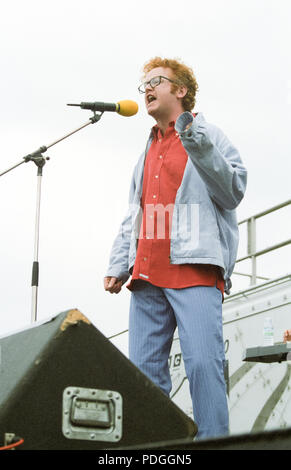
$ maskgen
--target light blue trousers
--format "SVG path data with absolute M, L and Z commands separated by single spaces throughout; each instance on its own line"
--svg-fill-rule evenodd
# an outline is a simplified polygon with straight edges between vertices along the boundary
M 172 387 L 168 363 L 169 355 L 176 325 L 178 329 L 181 348 L 192 399 L 194 419 L 198 427 L 197 439 L 214 437 L 228 434 L 229 419 L 224 374 L 224 349 L 222 327 L 222 296 L 220 291 L 215 287 L 198 286 L 180 289 L 173 289 L 156 287 L 145 281 L 136 281 L 136 289 L 132 292 L 130 305 L 129 328 L 129 359 L 146 375 L 169 396 Z

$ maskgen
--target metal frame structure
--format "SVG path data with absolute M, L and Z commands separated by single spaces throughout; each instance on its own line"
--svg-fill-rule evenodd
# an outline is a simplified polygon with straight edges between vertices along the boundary
M 261 250 L 257 251 L 256 246 L 256 223 L 258 219 L 264 216 L 274 212 L 287 206 L 291 204 L 291 198 L 283 203 L 276 205 L 269 209 L 256 214 L 239 222 L 239 226 L 247 222 L 247 255 L 239 258 L 236 260 L 236 264 L 245 260 L 250 259 L 251 261 L 251 274 L 248 274 L 234 271 L 233 274 L 245 276 L 250 277 L 250 285 L 256 285 L 257 279 L 268 280 L 270 279 L 265 277 L 257 275 L 257 258 L 262 255 L 272 251 L 276 250 L 285 246 L 291 244 L 291 238 Z

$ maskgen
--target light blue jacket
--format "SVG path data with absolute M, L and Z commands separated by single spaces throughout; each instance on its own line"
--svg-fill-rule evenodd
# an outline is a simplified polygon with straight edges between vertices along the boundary
M 185 112 L 178 117 L 175 128 L 188 155 L 188 159 L 184 172 L 181 184 L 177 192 L 174 207 L 171 232 L 170 259 L 171 264 L 183 264 L 187 263 L 212 264 L 220 267 L 225 281 L 225 292 L 228 293 L 232 283 L 230 279 L 236 260 L 239 236 L 235 209 L 243 198 L 246 189 L 247 173 L 237 150 L 219 128 L 212 124 L 206 122 L 202 114 L 198 113 L 195 118 L 190 112 Z M 142 216 L 142 210 L 140 204 L 142 192 L 144 166 L 145 158 L 153 137 L 151 132 L 145 151 L 139 159 L 133 173 L 129 197 L 129 209 L 121 225 L 111 251 L 109 267 L 105 276 L 114 276 L 126 282 L 136 259 L 137 241 L 140 231 Z

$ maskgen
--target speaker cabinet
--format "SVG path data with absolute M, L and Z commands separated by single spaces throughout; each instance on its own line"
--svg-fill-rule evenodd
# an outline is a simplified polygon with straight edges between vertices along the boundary
M 14 434 L 24 439 L 23 444 L 16 449 L 30 450 L 111 449 L 178 439 L 193 439 L 198 430 L 196 424 L 141 372 L 78 310 L 69 310 L 58 315 L 47 321 L 0 339 L 1 356 L 0 371 L 0 445 L 4 444 L 7 434 Z
M 194 451 L 209 450 L 217 451 L 224 450 L 291 450 L 291 428 L 285 429 L 278 429 L 259 432 L 239 434 L 232 435 L 225 437 L 220 437 L 209 439 L 205 439 L 196 441 L 188 438 L 151 443 L 148 443 L 136 446 L 130 446 L 123 449 L 129 452 L 146 450 L 158 455 L 160 450 L 161 451 L 166 454 L 175 451 L 178 453 L 182 451 L 193 453 Z

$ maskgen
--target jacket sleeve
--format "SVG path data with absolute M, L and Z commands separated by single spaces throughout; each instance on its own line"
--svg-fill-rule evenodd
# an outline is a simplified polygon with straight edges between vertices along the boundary
M 244 195 L 247 181 L 247 172 L 244 166 L 237 150 L 219 128 L 204 121 L 197 121 L 190 112 L 183 112 L 176 121 L 176 129 L 180 136 L 181 141 L 187 153 L 207 187 L 211 198 L 220 206 L 225 209 L 234 209 L 238 206 Z
M 134 172 L 131 183 L 129 194 L 129 203 L 127 212 L 121 223 L 118 233 L 113 243 L 110 255 L 109 261 L 109 265 L 105 276 L 115 277 L 121 280 L 125 283 L 130 276 L 129 269 L 129 252 L 131 239 L 134 235 L 133 230 L 133 224 L 132 220 L 134 211 L 132 203 L 135 191 L 135 170 Z

